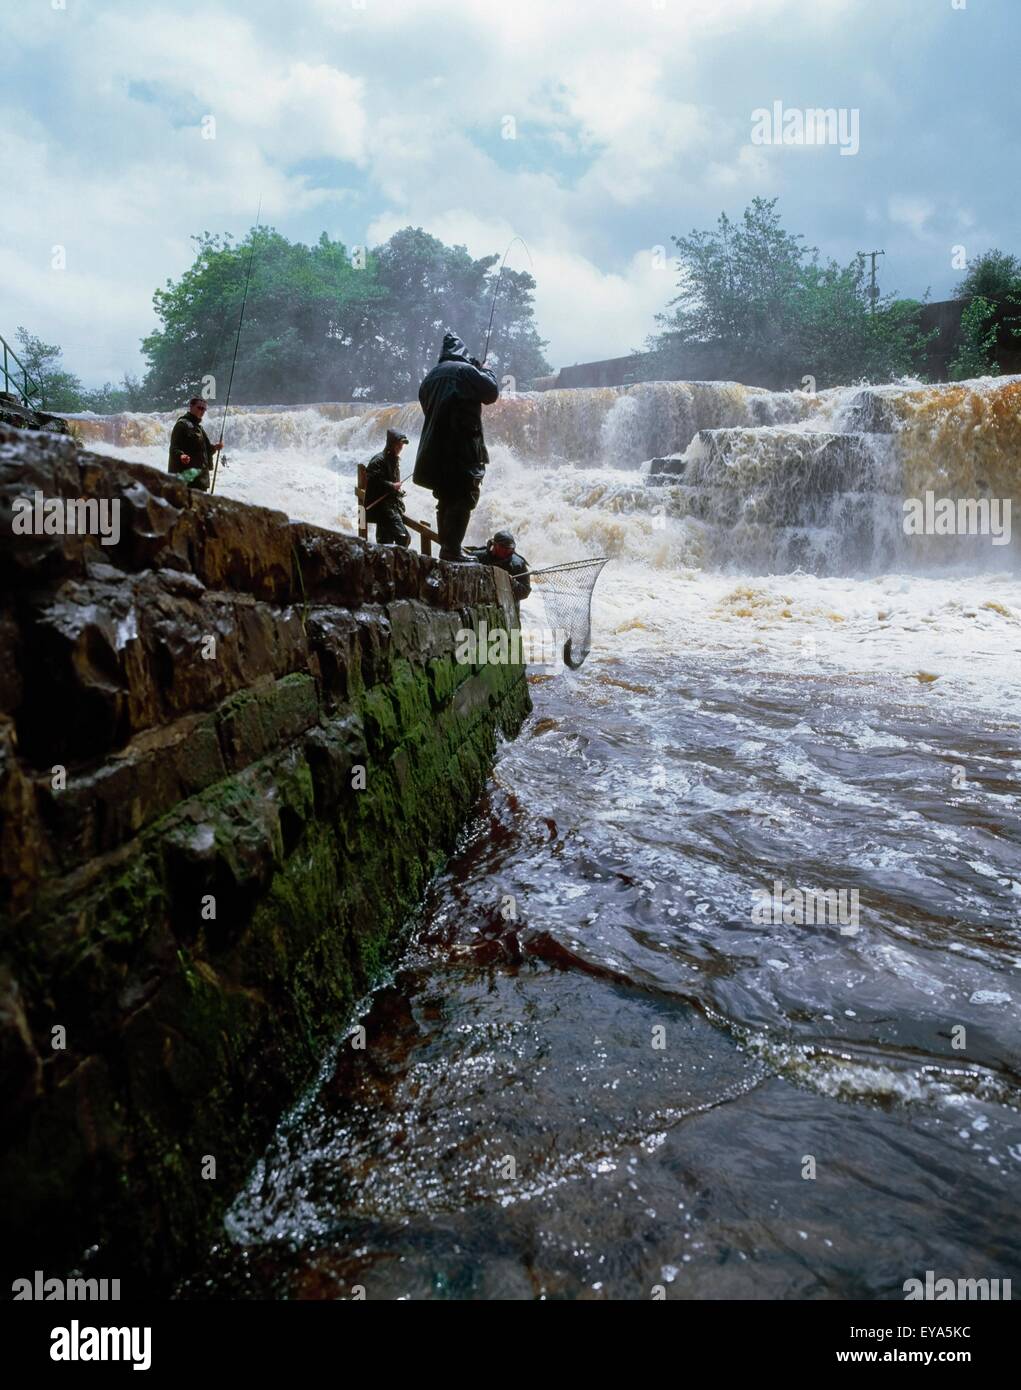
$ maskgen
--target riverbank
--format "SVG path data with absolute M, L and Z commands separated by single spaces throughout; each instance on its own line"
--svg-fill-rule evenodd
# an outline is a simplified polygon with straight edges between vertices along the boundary
M 530 705 L 522 667 L 460 664 L 454 648 L 464 627 L 513 630 L 517 612 L 505 575 L 487 568 L 454 567 L 335 534 L 244 503 L 193 493 L 162 472 L 78 451 L 73 441 L 0 427 L 2 738 L 0 902 L 5 918 L 0 1041 L 12 1084 L 5 1091 L 0 1179 L 6 1266 L 65 1270 L 93 1251 L 89 1268 L 159 1284 L 201 1251 L 283 1109 L 306 1085 L 359 997 L 378 979 L 434 871 L 441 865 L 488 775 L 498 737 L 515 735 Z M 14 501 L 37 494 L 118 504 L 116 537 L 11 534 Z

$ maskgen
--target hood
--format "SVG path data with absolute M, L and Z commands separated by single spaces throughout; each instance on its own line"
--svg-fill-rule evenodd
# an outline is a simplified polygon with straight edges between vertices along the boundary
M 449 331 L 444 334 L 442 351 L 439 358 L 440 362 L 451 360 L 455 360 L 467 362 L 471 359 L 464 342 L 454 333 Z

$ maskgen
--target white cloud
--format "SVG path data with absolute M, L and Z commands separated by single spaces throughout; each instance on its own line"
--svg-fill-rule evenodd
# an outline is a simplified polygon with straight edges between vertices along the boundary
M 939 196 L 957 130 L 924 81 L 913 94 L 905 73 L 886 62 L 874 28 L 858 25 L 855 0 L 649 0 L 518 0 L 506 7 L 484 0 L 425 6 L 418 0 L 307 0 L 286 8 L 271 0 L 181 0 L 172 9 L 106 0 L 21 22 L 8 6 L 0 15 L 1 115 L 9 179 L 0 210 L 6 334 L 19 322 L 68 346 L 67 361 L 91 383 L 139 365 L 137 339 L 152 327 L 152 289 L 188 266 L 194 231 L 248 228 L 261 193 L 264 217 L 287 236 L 312 238 L 324 227 L 350 244 L 375 241 L 410 223 L 485 255 L 522 234 L 535 256 L 538 324 L 556 364 L 621 353 L 642 342 L 674 289 L 672 276 L 652 270 L 644 246 L 736 212 L 755 195 L 784 192 L 783 212 L 816 244 L 822 219 L 850 230 L 872 220 L 893 268 L 896 249 L 959 239 L 967 218 L 984 230 L 1005 221 L 984 206 L 991 189 L 1003 199 L 1002 155 L 973 137 L 974 160 L 958 174 L 960 203 Z M 880 105 L 892 137 L 871 165 L 859 160 L 794 161 L 749 144 L 749 111 L 780 91 L 800 86 L 805 104 L 837 81 Z M 49 271 L 50 246 L 68 245 L 68 272 Z M 518 140 L 500 141 L 500 120 L 509 113 L 517 120 Z M 217 139 L 203 142 L 198 123 L 206 113 L 216 117 Z
M 888 202 L 888 215 L 892 222 L 906 226 L 918 236 L 924 235 L 926 225 L 936 211 L 935 202 L 921 197 L 899 194 L 891 197 Z
M 535 294 L 536 316 L 544 337 L 549 338 L 548 357 L 557 367 L 595 356 L 621 356 L 642 345 L 653 326 L 653 317 L 675 293 L 676 273 L 669 259 L 662 269 L 655 265 L 651 247 L 635 253 L 620 272 L 607 272 L 562 242 L 526 239 L 532 262 L 520 248 L 512 248 L 507 263 L 511 270 L 531 270 L 538 284 Z M 487 220 L 467 209 L 451 209 L 448 213 L 423 223 L 425 230 L 447 242 L 464 244 L 474 257 L 504 250 L 518 231 L 512 222 Z M 383 240 L 404 224 L 401 218 L 390 216 L 378 219 L 370 228 L 370 241 Z M 499 349 L 499 319 L 497 315 L 492 344 Z
M 622 356 L 641 346 L 654 325 L 653 318 L 675 294 L 676 275 L 668 268 L 655 269 L 649 250 L 637 252 L 621 273 L 607 273 L 580 255 L 542 248 L 536 254 L 536 276 L 541 288 L 536 291 L 537 316 L 541 324 L 550 325 L 551 346 L 547 354 L 559 366 L 591 358 L 594 344 L 598 344 L 598 357 Z

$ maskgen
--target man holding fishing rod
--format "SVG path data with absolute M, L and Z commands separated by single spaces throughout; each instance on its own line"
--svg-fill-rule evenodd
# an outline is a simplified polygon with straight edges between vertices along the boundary
M 446 332 L 439 361 L 422 381 L 418 397 L 425 417 L 412 478 L 416 484 L 432 490 L 437 500 L 437 525 L 441 561 L 474 562 L 474 558 L 461 549 L 472 511 L 478 502 L 488 458 L 482 431 L 481 406 L 498 400 L 499 390 L 495 374 L 469 355 L 464 343 L 455 333 Z
M 400 475 L 400 455 L 404 445 L 408 443 L 408 436 L 394 429 L 387 429 L 385 448 L 370 460 L 366 468 L 366 486 L 364 503 L 366 519 L 375 521 L 375 539 L 378 544 L 393 544 L 406 548 L 411 545 L 411 536 L 403 520 L 405 510 Z M 374 512 L 372 519 L 367 514 Z
M 499 293 L 508 256 L 515 243 L 520 242 L 531 262 L 527 246 L 520 237 L 513 237 L 505 251 L 495 285 L 482 361 L 470 356 L 462 340 L 450 330 L 445 334 L 438 364 L 424 377 L 418 396 L 425 417 L 413 474 L 415 484 L 432 490 L 437 500 L 437 526 L 442 561 L 471 562 L 476 557 L 461 550 L 472 511 L 479 501 L 481 485 L 489 459 L 482 432 L 481 406 L 495 403 L 500 394 L 495 373 L 485 366 Z
M 178 476 L 192 488 L 202 491 L 209 491 L 215 453 L 222 449 L 222 440 L 214 445 L 204 431 L 202 421 L 207 409 L 207 403 L 202 397 L 193 397 L 189 402 L 188 412 L 180 417 L 174 426 L 170 442 L 168 472 Z

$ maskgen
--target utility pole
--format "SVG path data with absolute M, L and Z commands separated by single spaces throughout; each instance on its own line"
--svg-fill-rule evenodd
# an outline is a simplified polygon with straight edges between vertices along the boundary
M 871 308 L 871 312 L 874 316 L 876 309 L 876 302 L 879 296 L 876 275 L 876 257 L 886 254 L 884 250 L 874 250 L 870 252 L 861 252 L 862 256 L 867 256 L 871 258 L 871 277 L 869 293 Z

